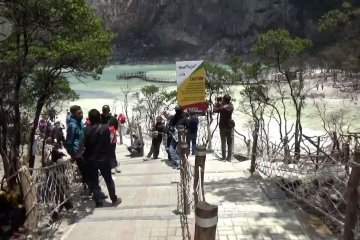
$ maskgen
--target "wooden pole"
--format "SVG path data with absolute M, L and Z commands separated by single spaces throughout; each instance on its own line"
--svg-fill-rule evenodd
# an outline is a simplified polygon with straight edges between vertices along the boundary
M 215 240 L 216 236 L 216 230 L 218 218 L 218 206 L 214 205 L 211 205 L 205 202 L 201 201 L 196 205 L 195 214 L 195 234 L 194 239 L 197 240 Z
M 316 170 L 318 170 L 319 166 L 318 167 L 319 161 L 320 147 L 320 137 L 317 137 L 317 143 L 316 150 L 317 148 L 316 157 Z
M 286 136 L 284 139 L 284 162 L 285 164 L 289 164 L 290 162 L 290 152 L 288 144 L 288 139 Z
M 185 130 L 184 126 L 179 126 L 177 127 L 178 133 L 178 148 L 180 151 L 180 158 L 182 167 L 180 168 L 180 172 L 182 180 L 183 196 L 184 209 L 183 210 L 184 214 L 189 215 L 190 213 L 190 205 L 188 200 L 188 196 L 187 189 L 189 187 L 188 180 L 188 174 L 191 174 L 187 172 L 187 166 L 188 164 L 186 155 L 188 146 L 186 142 L 185 134 Z
M 250 160 L 251 154 L 251 140 L 247 140 L 246 144 L 247 146 L 247 156 Z
M 33 181 L 33 178 L 28 168 L 24 166 L 23 165 L 20 172 L 19 172 L 21 187 L 23 195 L 24 203 L 26 211 L 26 220 L 24 225 L 30 232 L 34 231 L 37 227 L 38 220 L 37 209 L 37 204 L 36 185 Z
M 195 163 L 194 182 L 193 187 L 194 191 L 194 195 L 195 203 L 196 205 L 199 201 L 198 200 L 197 185 L 198 187 L 199 177 L 199 170 L 200 166 L 202 168 L 201 175 L 201 181 L 202 185 L 200 187 L 200 191 L 202 192 L 202 196 L 205 198 L 203 185 L 204 183 L 204 173 L 205 169 L 206 151 L 206 147 L 204 146 L 197 146 L 196 149 Z M 202 200 L 205 201 L 205 199 Z
M 348 143 L 343 143 L 343 159 L 344 157 L 343 161 L 345 165 L 345 170 L 347 175 L 349 175 L 350 169 L 349 171 L 350 155 L 350 144 Z
M 360 184 L 360 152 L 356 151 L 354 155 L 354 166 L 352 166 L 351 174 L 349 178 L 347 189 L 345 195 L 345 200 L 347 201 L 346 206 L 345 220 L 344 231 L 344 240 L 354 240 L 354 234 L 355 228 L 357 221 L 357 216 L 359 199 L 359 195 L 358 188 Z
M 123 125 L 121 124 L 119 124 L 119 131 L 120 145 L 124 144 L 123 143 L 123 132 L 122 134 L 123 130 Z

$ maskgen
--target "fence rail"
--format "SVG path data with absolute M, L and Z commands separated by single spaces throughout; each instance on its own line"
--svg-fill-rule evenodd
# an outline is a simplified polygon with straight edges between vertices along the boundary
M 357 146 L 358 144 L 356 138 L 353 144 L 343 137 L 338 138 L 333 133 L 332 136 L 309 137 L 304 134 L 301 146 L 303 153 L 298 160 L 294 157 L 296 154 L 286 146 L 282 146 L 277 152 L 270 154 L 265 154 L 257 163 L 257 167 L 258 171 L 276 183 L 285 191 L 314 209 L 322 215 L 327 221 L 333 225 L 336 232 L 347 240 L 360 239 L 360 218 L 358 213 L 359 209 L 357 188 L 359 187 L 360 177 L 359 165 L 354 165 L 360 163 L 360 153 Z
M 48 230 L 53 228 L 55 220 L 58 220 L 59 215 L 57 213 L 64 207 L 68 209 L 72 207 L 71 200 L 74 194 L 79 192 L 81 186 L 80 181 L 80 176 L 77 172 L 77 167 L 67 160 L 45 167 L 29 169 L 27 166 L 21 166 L 17 172 L 11 176 L 14 178 L 19 179 L 26 212 L 26 216 L 25 227 L 29 230 L 34 233 L 40 228 L 44 234 L 48 228 Z

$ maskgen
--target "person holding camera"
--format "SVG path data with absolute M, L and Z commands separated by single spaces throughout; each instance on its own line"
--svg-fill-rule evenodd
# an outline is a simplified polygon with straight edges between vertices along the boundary
M 234 109 L 233 105 L 231 102 L 231 97 L 227 94 L 222 98 L 218 98 L 216 103 L 214 107 L 214 112 L 216 113 L 220 113 L 220 119 L 219 124 L 221 143 L 222 156 L 222 160 L 224 160 L 231 161 L 232 155 L 233 130 L 235 126 L 235 122 L 232 118 L 232 114 Z M 227 157 L 226 154 L 226 144 L 227 146 Z
M 163 121 L 161 116 L 157 116 L 156 118 L 156 122 L 152 129 L 151 128 L 152 134 L 152 143 L 150 151 L 147 156 L 148 159 L 150 159 L 153 154 L 153 159 L 158 159 L 160 148 L 160 147 L 162 140 L 163 134 L 165 127 L 165 125 Z

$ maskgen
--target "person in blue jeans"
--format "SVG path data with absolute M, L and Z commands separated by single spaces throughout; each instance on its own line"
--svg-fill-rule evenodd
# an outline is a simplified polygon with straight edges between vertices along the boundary
M 198 126 L 199 122 L 198 118 L 195 113 L 195 112 L 192 111 L 189 113 L 190 115 L 186 122 L 187 128 L 187 134 L 186 138 L 188 146 L 188 156 L 190 153 L 190 143 L 191 145 L 191 154 L 194 155 L 196 154 L 196 145 Z
M 177 150 L 178 136 L 177 127 L 179 126 L 183 126 L 187 129 L 186 116 L 186 115 L 183 110 L 182 107 L 178 106 L 175 109 L 175 114 L 171 120 L 169 124 L 169 134 L 171 137 L 169 152 L 175 169 L 180 169 L 180 157 Z
M 180 169 L 180 157 L 177 151 L 178 139 L 178 131 L 177 131 L 175 126 L 171 126 L 169 130 L 169 133 L 171 137 L 169 148 L 169 152 L 171 160 L 175 169 Z

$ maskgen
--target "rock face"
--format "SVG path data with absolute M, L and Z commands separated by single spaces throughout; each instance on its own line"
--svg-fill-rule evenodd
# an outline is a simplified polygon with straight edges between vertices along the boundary
M 148 61 L 156 59 L 187 59 L 208 58 L 220 60 L 228 53 L 248 53 L 251 45 L 255 40 L 258 34 L 268 29 L 285 27 L 301 35 L 311 35 L 315 28 L 317 16 L 312 19 L 306 16 L 309 3 L 305 3 L 301 0 L 86 0 L 105 21 L 106 25 L 117 34 L 114 61 L 127 61 L 131 59 L 138 61 Z M 327 2 L 325 0 L 313 2 Z M 309 8 L 315 8 L 315 4 Z

